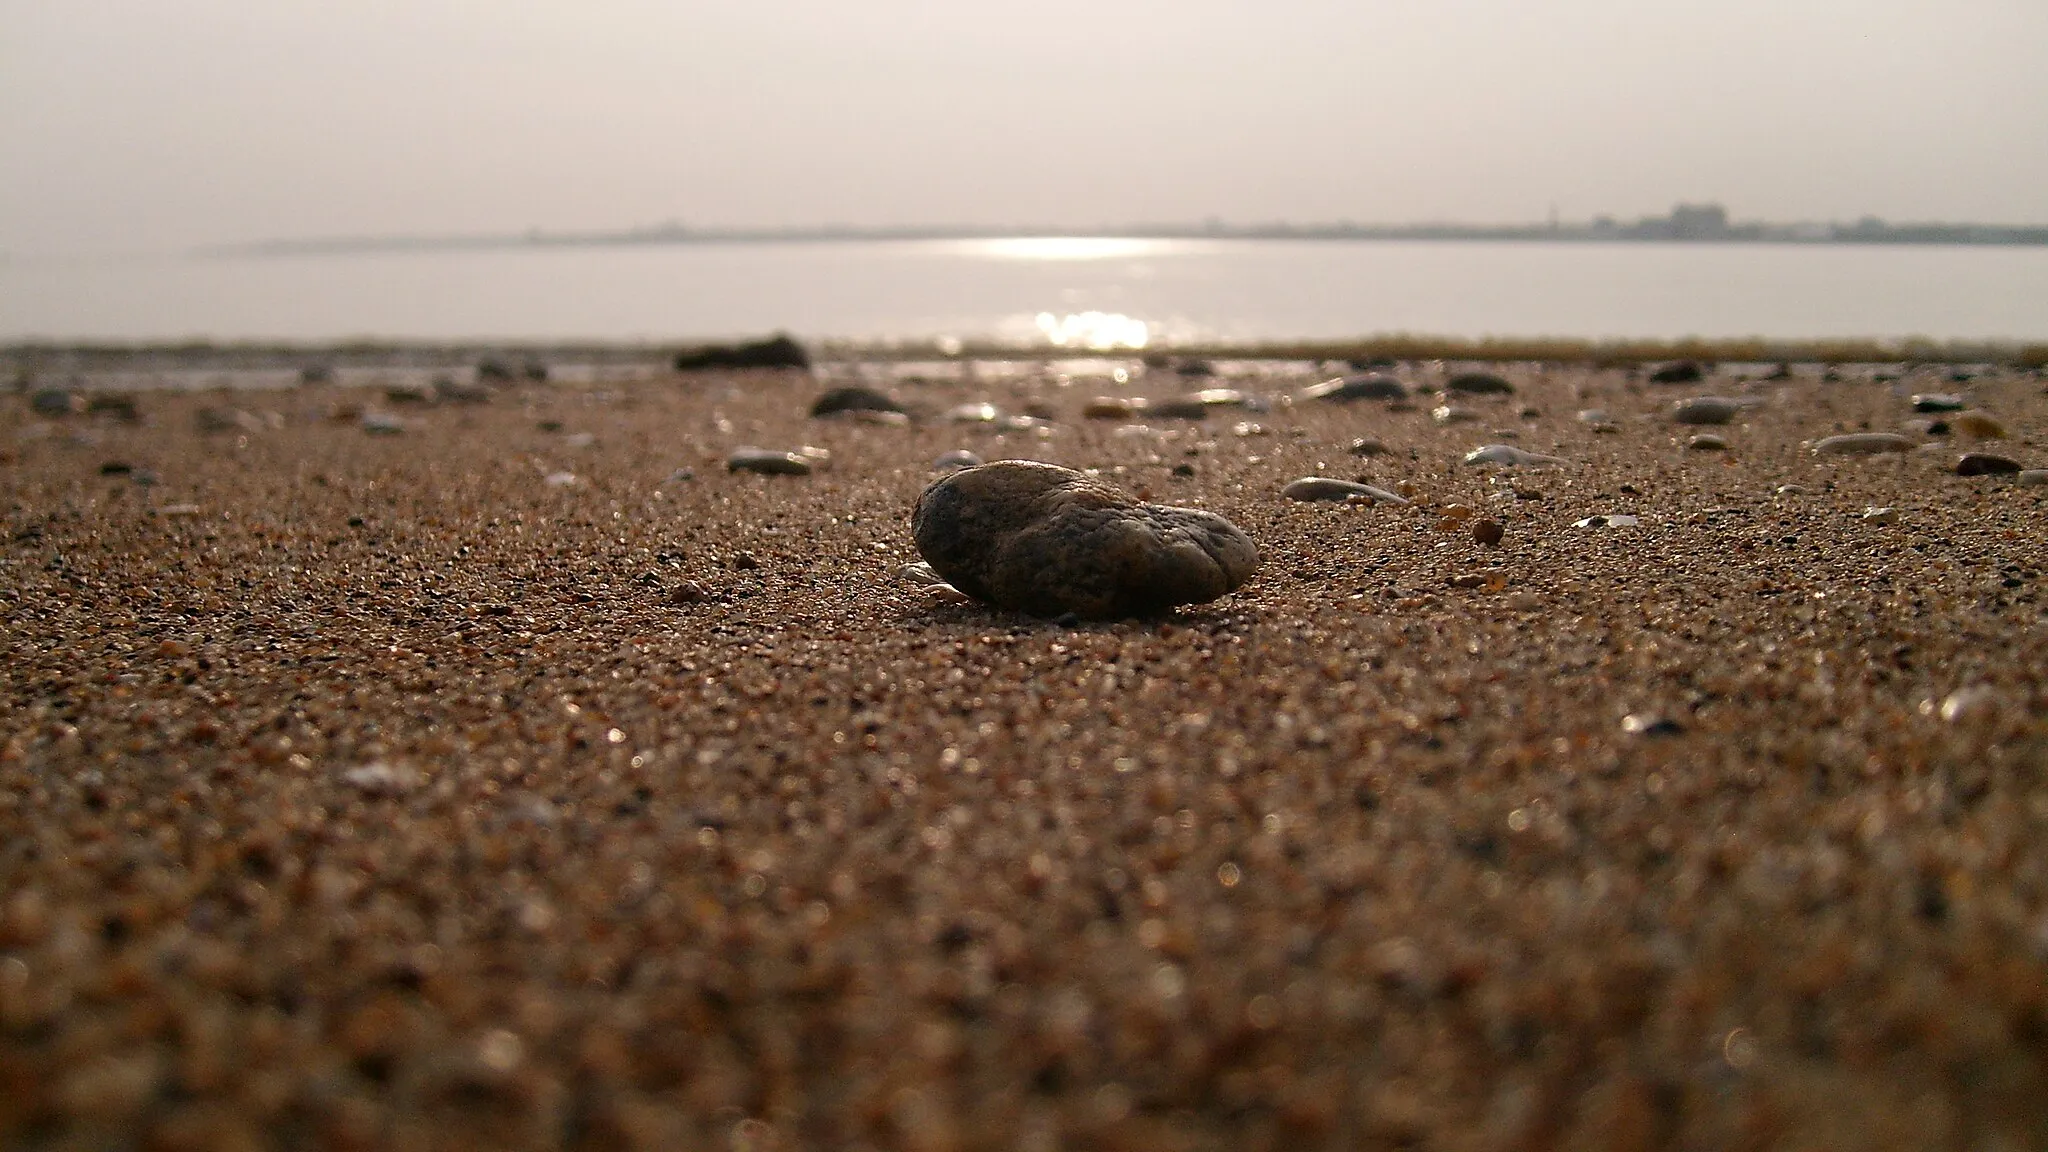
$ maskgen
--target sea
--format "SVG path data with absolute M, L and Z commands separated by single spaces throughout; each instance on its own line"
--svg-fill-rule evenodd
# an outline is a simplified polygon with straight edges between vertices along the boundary
M 1458 337 L 1629 339 L 1715 338 L 2048 341 L 2048 247 L 1275 240 L 1036 237 L 1009 239 L 513 246 L 221 255 L 0 257 L 0 342 L 693 341 L 786 331 L 806 340 L 873 344 L 978 341 L 1090 351 L 1132 350 L 1198 343 L 1333 340 L 1394 334 Z

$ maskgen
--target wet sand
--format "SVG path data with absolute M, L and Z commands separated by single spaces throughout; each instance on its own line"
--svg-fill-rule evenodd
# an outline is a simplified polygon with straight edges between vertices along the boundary
M 1647 384 L 1624 372 L 1523 365 L 1514 396 L 1456 399 L 1478 422 L 1439 425 L 1428 409 L 1310 403 L 1133 426 L 1078 418 L 1089 398 L 1227 384 L 1274 396 L 1315 380 L 945 380 L 892 386 L 931 413 L 971 399 L 1055 416 L 1049 436 L 928 420 L 902 428 L 804 416 L 825 383 L 789 374 L 684 376 L 617 387 L 519 382 L 482 404 L 400 405 L 362 387 L 138 398 L 140 419 L 35 416 L 23 395 L 0 400 L 0 1145 L 12 1148 L 1831 1148 L 2048 1147 L 2048 488 L 1952 473 L 1972 447 L 2048 466 L 2048 397 L 2034 375 Z M 1261 545 L 1263 567 L 1240 592 L 1159 620 L 1065 625 L 933 599 L 897 575 L 915 557 L 906 519 L 937 455 L 954 448 L 1094 469 L 1138 494 L 1223 513 Z M 1961 390 L 2011 433 L 1983 444 L 1921 431 L 1903 393 Z M 1278 493 L 1311 473 L 1412 490 L 1415 506 L 1299 503 Z M 826 447 L 832 464 L 806 478 L 727 473 L 729 449 Z M 1815 456 L 1811 443 L 1836 432 L 1903 431 L 1931 448 L 1881 457 Z M 1763 401 L 1725 429 L 1675 427 L 1662 414 L 1699 393 Z M 1564 457 L 1562 467 L 1503 470 L 1459 463 L 1489 442 Z M 399 434 L 366 433 L 363 410 L 399 417 Z M 1502 524 L 1497 547 L 1474 541 L 1471 519 Z

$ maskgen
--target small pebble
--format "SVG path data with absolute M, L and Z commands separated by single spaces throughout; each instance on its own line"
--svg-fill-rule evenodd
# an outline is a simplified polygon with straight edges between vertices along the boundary
M 1467 465 L 1490 464 L 1505 466 L 1528 466 L 1561 465 L 1568 463 L 1563 458 L 1531 452 L 1509 445 L 1494 444 L 1480 447 L 1466 454 L 1462 460 Z
M 369 796 L 395 796 L 411 791 L 420 784 L 420 774 L 414 769 L 378 761 L 351 768 L 340 774 L 343 782 Z
M 1684 732 L 1683 726 L 1668 718 L 1644 713 L 1634 713 L 1624 717 L 1622 723 L 1623 731 L 1629 734 L 1650 737 L 1676 736 Z
M 450 380 L 442 380 L 435 383 L 435 398 L 445 402 L 464 404 L 479 404 L 488 403 L 494 396 L 494 389 L 487 384 L 478 382 L 462 383 Z
M 1098 397 L 1088 402 L 1082 409 L 1082 418 L 1094 420 L 1130 420 L 1137 414 L 1138 407 L 1131 402 L 1111 397 Z
M 1878 525 L 1888 525 L 1897 523 L 1899 515 L 1895 508 L 1887 507 L 1871 507 L 1865 509 L 1860 515 L 1861 520 Z
M 1817 454 L 1867 455 L 1885 453 L 1908 452 L 1914 447 L 1913 441 L 1904 436 L 1892 433 L 1852 433 L 1826 437 L 1815 444 L 1813 451 Z
M 857 386 L 834 388 L 815 400 L 808 413 L 814 418 L 867 411 L 903 414 L 902 405 L 892 397 L 874 389 Z
M 1693 383 L 1705 378 L 1705 370 L 1703 365 L 1694 360 L 1682 360 L 1666 364 L 1650 372 L 1648 377 L 1651 382 L 1662 384 Z
M 2026 486 L 2041 486 L 2048 485 L 2048 469 L 2029 469 L 2019 472 L 2016 478 L 2018 484 Z
M 2003 422 L 1986 412 L 1973 410 L 1959 413 L 1951 418 L 1952 426 L 1964 434 L 1979 439 L 2005 439 L 2009 433 Z
M 31 399 L 31 408 L 36 414 L 46 416 L 63 416 L 82 412 L 85 407 L 84 399 L 69 391 L 57 388 L 45 388 L 35 392 Z
M 1360 438 L 1352 441 L 1347 450 L 1350 454 L 1359 456 L 1370 457 L 1384 454 L 1389 450 L 1380 440 L 1369 438 Z
M 1504 537 L 1504 527 L 1500 522 L 1490 519 L 1479 519 L 1472 524 L 1471 532 L 1475 542 L 1489 547 L 1499 545 Z
M 1214 600 L 1249 580 L 1259 563 L 1258 547 L 1230 522 L 1210 512 L 1143 503 L 1096 479 L 1070 469 L 1030 461 L 999 461 L 953 472 L 930 485 L 918 498 L 910 520 L 919 553 L 941 580 L 983 602 L 1043 617 L 1109 618 L 1147 614 L 1180 605 Z
M 749 446 L 744 446 L 734 450 L 727 459 L 728 470 L 732 472 L 749 471 L 773 475 L 807 476 L 813 472 L 812 462 L 803 455 L 792 452 L 781 452 Z
M 1181 397 L 1148 403 L 1143 410 L 1146 418 L 1203 420 L 1208 416 L 1212 405 L 1195 395 Z
M 1938 714 L 1945 723 L 1956 724 L 1984 718 L 1995 712 L 1998 702 L 1996 690 L 1989 685 L 1971 685 L 1954 691 L 1943 698 L 1938 707 Z
M 1581 423 L 1594 424 L 1605 424 L 1612 423 L 1613 419 L 1610 413 L 1603 409 L 1595 408 L 1590 408 L 1577 411 L 1574 418 Z
M 847 418 L 859 423 L 888 427 L 898 427 L 907 426 L 912 422 L 908 414 L 904 412 L 867 409 L 855 409 L 842 414 Z
M 1574 522 L 1573 527 L 1579 528 L 1638 527 L 1640 523 L 1638 516 L 1627 514 L 1607 514 L 1588 517 Z
M 1445 424 L 1475 422 L 1481 419 L 1481 414 L 1470 409 L 1446 405 L 1432 409 L 1431 416 L 1435 422 Z
M 2015 474 L 2024 471 L 2019 461 L 1998 454 L 1973 452 L 1962 455 L 1955 467 L 1955 473 L 1960 476 L 1977 476 L 1999 474 Z
M 548 474 L 544 479 L 544 483 L 550 487 L 572 487 L 578 482 L 578 478 L 573 472 L 565 471 L 559 471 Z
M 368 411 L 361 414 L 359 426 L 368 435 L 398 435 L 406 430 L 406 423 L 394 415 L 375 411 Z
M 1693 425 L 1717 425 L 1729 423 L 1750 406 L 1747 402 L 1737 399 L 1713 396 L 1698 396 L 1678 401 L 1673 407 L 1672 418 L 1677 423 Z
M 185 503 L 162 505 L 158 510 L 159 515 L 169 518 L 189 518 L 198 516 L 202 511 L 197 504 Z
M 1726 439 L 1720 436 L 1711 434 L 1699 434 L 1691 437 L 1687 443 L 1687 449 L 1697 451 L 1722 451 L 1727 449 L 1729 445 Z
M 1291 482 L 1282 489 L 1282 495 L 1290 499 L 1302 501 L 1325 501 L 1358 499 L 1404 505 L 1410 502 L 1395 493 L 1371 485 L 1327 477 L 1304 477 Z
M 1515 391 L 1513 385 L 1501 376 L 1486 372 L 1465 372 L 1450 376 L 1445 385 L 1448 391 L 1469 394 L 1509 394 Z
M 1349 402 L 1361 400 L 1405 400 L 1409 394 L 1407 387 L 1394 377 L 1382 374 L 1367 374 L 1341 377 L 1321 382 L 1304 389 L 1300 395 L 1304 399 Z
M 993 423 L 1002 415 L 993 404 L 982 402 L 972 402 L 955 406 L 947 411 L 944 416 L 948 421 L 958 423 Z
M 1967 402 L 1963 397 L 1952 394 L 1930 393 L 1932 394 L 1917 394 L 1912 397 L 1912 408 L 1914 412 L 1928 413 L 1961 411 L 1967 407 Z

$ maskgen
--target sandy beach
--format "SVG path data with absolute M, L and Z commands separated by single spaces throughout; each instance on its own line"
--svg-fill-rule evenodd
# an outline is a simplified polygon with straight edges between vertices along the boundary
M 800 372 L 710 373 L 619 383 L 515 380 L 455 402 L 363 385 L 134 395 L 133 409 L 37 413 L 26 393 L 0 397 L 0 1138 L 4 1148 L 1517 1149 L 2048 1148 L 2048 485 L 1955 471 L 1966 451 L 2048 469 L 2048 394 L 2038 373 L 1894 368 L 1651 384 L 1640 372 L 1531 364 L 1500 367 L 1514 393 L 1338 403 L 1296 398 L 1323 373 L 1065 378 L 1046 370 L 881 381 L 919 417 L 899 424 L 806 415 L 830 382 Z M 1151 620 L 1057 623 L 935 596 L 908 580 L 911 506 L 953 449 L 1087 469 L 1145 499 L 1220 513 L 1259 545 L 1259 572 L 1237 592 Z M 1237 388 L 1252 402 L 1194 419 L 1083 419 L 1095 397 L 1165 396 Z M 1321 474 L 1406 493 L 1412 504 L 1287 500 L 1285 484 Z M 740 445 L 830 453 L 805 477 L 727 471 Z M 1747 401 L 1727 425 L 1674 424 L 1674 402 L 1708 394 Z M 1816 453 L 1824 437 L 1904 435 L 1903 452 Z M 1517 468 L 1462 462 L 1492 443 L 1562 460 Z M 947 410 L 982 400 L 1038 424 L 960 423 Z M 1914 412 L 1912 394 L 1953 393 L 1968 412 Z M 1392 374 L 1433 389 L 1447 370 L 1411 363 Z

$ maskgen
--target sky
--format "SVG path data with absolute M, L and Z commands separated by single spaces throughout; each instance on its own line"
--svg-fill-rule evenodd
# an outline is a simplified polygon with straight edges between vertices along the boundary
M 1323 221 L 1518 221 L 1660 214 L 1679 201 L 1721 201 L 1737 219 L 2048 222 L 2048 4 L 2038 0 L 1377 0 L 353 0 L 0 0 L 0 253 L 151 251 L 267 239 L 625 228 L 671 221 L 704 226 Z

